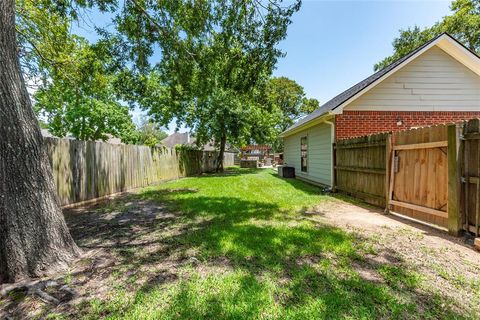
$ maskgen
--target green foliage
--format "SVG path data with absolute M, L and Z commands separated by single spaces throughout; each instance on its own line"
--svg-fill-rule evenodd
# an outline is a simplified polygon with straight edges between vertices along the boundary
M 151 119 L 144 117 L 141 122 L 137 131 L 137 144 L 144 145 L 152 147 L 157 145 L 164 139 L 169 135 L 162 130 L 157 124 L 151 121 Z
M 293 124 L 296 120 L 305 115 L 312 112 L 319 107 L 319 101 L 313 98 L 310 99 L 306 98 L 303 87 L 293 80 L 286 77 L 278 77 L 276 78 L 271 78 L 267 83 L 264 103 L 275 117 L 276 118 L 276 122 L 273 127 L 275 128 L 275 133 L 272 137 L 271 141 L 268 141 L 272 146 L 275 151 L 279 151 L 283 149 L 282 140 L 278 138 L 278 134 L 284 131 Z
M 165 125 L 175 118 L 178 126 L 182 124 L 192 129 L 196 133 L 197 143 L 202 144 L 213 139 L 217 145 L 224 146 L 228 142 L 235 144 L 241 144 L 253 139 L 259 142 L 272 136 L 275 132 L 272 128 L 275 120 L 266 107 L 259 103 L 258 97 L 263 94 L 265 85 L 278 59 L 283 54 L 276 46 L 286 35 L 291 16 L 300 6 L 299 1 L 287 6 L 277 0 L 265 2 L 253 0 L 243 1 L 216 0 L 195 2 L 171 1 L 155 6 L 142 2 L 127 2 L 128 15 L 142 8 L 151 13 L 140 21 L 133 19 L 125 19 L 120 22 L 119 29 L 127 39 L 139 39 L 140 32 L 143 50 L 135 56 L 140 73 L 126 73 L 124 83 L 138 93 L 130 97 L 141 96 L 139 105 L 150 111 L 151 116 L 161 125 Z M 146 68 L 142 63 L 154 44 L 160 46 L 162 53 L 162 59 L 155 68 Z
M 115 69 L 119 67 L 110 50 L 111 43 L 100 41 L 91 46 L 86 39 L 70 33 L 70 16 L 66 16 L 55 3 L 48 1 L 17 0 L 17 29 L 19 33 L 19 41 L 22 51 L 21 59 L 23 68 L 29 82 L 35 81 L 34 107 L 40 118 L 46 119 L 48 129 L 53 134 L 60 137 L 69 135 L 82 140 L 107 140 L 110 136 L 119 137 L 126 143 L 135 141 L 135 127 L 131 119 L 128 107 L 121 104 L 116 94 L 114 85 Z
M 400 58 L 434 37 L 444 32 L 447 32 L 456 38 L 471 50 L 475 52 L 480 52 L 480 0 L 454 0 L 451 5 L 452 14 L 443 18 L 442 20 L 436 23 L 431 27 L 422 30 L 417 26 L 404 30 L 400 30 L 400 36 L 393 41 L 394 54 L 375 64 L 374 69 L 377 71 L 382 69 L 394 61 Z
M 175 119 L 178 126 L 185 125 L 195 132 L 198 145 L 213 140 L 222 152 L 227 142 L 239 145 L 255 140 L 260 143 L 271 140 L 278 132 L 275 128 L 278 120 L 269 107 L 259 102 L 276 62 L 284 54 L 276 47 L 286 36 L 291 17 L 300 7 L 300 0 L 285 4 L 280 0 L 263 1 L 249 0 L 183 1 L 179 0 L 154 2 L 139 0 L 125 1 L 120 7 L 115 0 L 75 1 L 68 3 L 50 1 L 18 0 L 24 8 L 20 26 L 25 32 L 25 47 L 33 48 L 29 62 L 33 61 L 44 77 L 42 86 L 36 95 L 38 112 L 43 113 L 50 122 L 51 131 L 58 135 L 71 134 L 82 139 L 103 139 L 106 134 L 119 135 L 126 141 L 133 140 L 130 120 L 125 117 L 127 109 L 119 104 L 120 99 L 132 106 L 139 106 L 148 111 L 157 124 L 164 126 Z M 79 18 L 79 10 L 93 6 L 103 11 L 115 11 L 114 27 L 107 30 L 96 29 L 103 40 L 91 46 L 84 40 L 69 33 L 71 21 Z M 152 61 L 152 54 L 157 46 L 161 51 L 160 62 Z M 45 37 L 44 30 L 59 35 L 54 39 Z M 151 144 L 155 142 L 151 137 L 143 140 Z M 31 19 L 30 12 L 36 12 L 36 19 Z

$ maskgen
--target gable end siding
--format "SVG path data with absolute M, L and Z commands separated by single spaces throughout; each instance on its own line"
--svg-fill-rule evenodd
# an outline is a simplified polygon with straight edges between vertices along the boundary
M 441 49 L 435 46 L 390 76 L 363 95 L 345 107 L 343 111 L 447 111 L 451 112 L 470 111 L 480 111 L 480 77 Z
M 393 74 L 356 100 L 344 107 L 342 114 L 336 115 L 336 139 L 340 139 L 382 132 L 403 130 L 411 128 L 459 121 L 480 117 L 480 77 L 469 69 L 439 48 L 435 46 Z

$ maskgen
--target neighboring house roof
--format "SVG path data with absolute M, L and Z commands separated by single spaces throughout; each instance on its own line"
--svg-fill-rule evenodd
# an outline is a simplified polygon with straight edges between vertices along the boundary
M 455 55 L 465 54 L 474 57 L 476 66 L 468 65 L 466 66 L 472 69 L 478 74 L 480 73 L 480 57 L 466 47 L 457 40 L 447 33 L 443 33 L 438 36 L 425 43 L 408 54 L 395 61 L 386 67 L 363 80 L 341 93 L 325 103 L 319 108 L 303 118 L 299 120 L 280 135 L 283 136 L 294 130 L 299 128 L 316 119 L 332 112 L 346 103 L 350 100 L 363 94 L 376 85 L 380 81 L 399 69 L 422 53 L 440 42 L 445 40 L 454 44 L 452 47 L 456 46 L 460 48 L 451 49 L 451 53 L 445 50 L 449 54 L 457 58 Z M 463 60 L 462 63 L 466 64 Z
M 107 134 L 108 138 L 109 139 L 104 142 L 111 144 L 122 144 L 122 143 L 121 139 L 110 134 Z M 96 141 L 102 142 L 104 141 L 98 140 Z
M 41 133 L 43 137 L 55 137 L 54 135 L 50 133 L 48 129 L 41 129 Z
M 171 148 L 175 147 L 177 145 L 195 145 L 196 141 L 195 137 L 190 136 L 189 132 L 181 133 L 176 132 L 170 135 L 160 142 L 165 146 Z M 206 151 L 217 151 L 214 140 L 213 139 L 201 146 L 200 149 Z M 234 147 L 227 143 L 225 149 L 228 152 L 239 152 Z
M 176 146 L 177 145 L 187 144 L 189 145 L 194 143 L 195 139 L 190 137 L 190 134 L 187 132 L 182 133 L 176 132 L 167 137 L 161 141 L 166 147 L 172 148 Z

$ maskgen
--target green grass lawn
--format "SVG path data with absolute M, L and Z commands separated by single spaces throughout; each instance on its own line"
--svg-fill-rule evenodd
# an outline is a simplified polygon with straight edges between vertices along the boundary
M 255 170 L 230 169 L 225 175 L 207 175 L 179 180 L 144 189 L 140 194 L 113 203 L 97 212 L 102 217 L 110 212 L 127 211 L 131 202 L 149 205 L 153 202 L 174 216 L 146 223 L 102 229 L 102 241 L 85 236 L 85 228 L 77 232 L 77 241 L 83 246 L 98 247 L 116 241 L 110 248 L 117 255 L 119 262 L 111 270 L 107 283 L 112 289 L 103 296 L 88 300 L 81 305 L 76 316 L 94 319 L 102 317 L 109 319 L 310 319 L 435 318 L 462 318 L 450 310 L 441 297 L 421 290 L 422 276 L 400 262 L 371 265 L 367 262 L 372 251 L 368 241 L 305 215 L 304 211 L 319 204 L 330 202 L 333 209 L 339 200 L 321 193 L 319 188 L 299 181 L 280 179 L 271 169 Z M 365 280 L 357 270 L 357 265 L 369 265 L 380 280 Z

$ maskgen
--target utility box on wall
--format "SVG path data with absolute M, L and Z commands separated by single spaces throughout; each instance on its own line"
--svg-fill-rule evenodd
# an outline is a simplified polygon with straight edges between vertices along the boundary
M 278 166 L 278 174 L 280 177 L 287 178 L 295 178 L 295 169 L 294 167 L 284 166 Z

